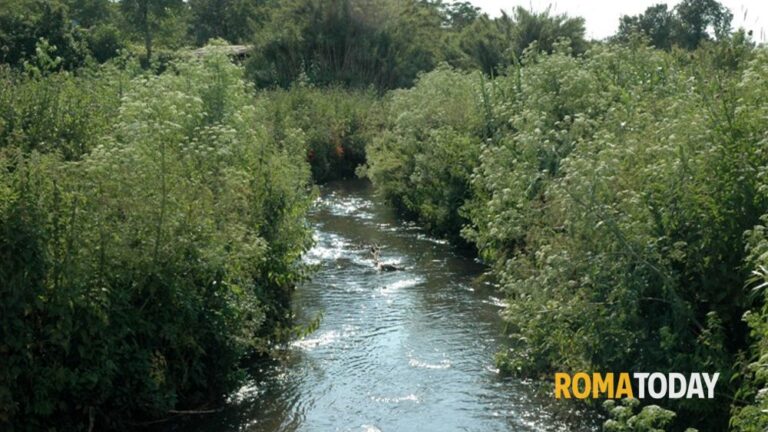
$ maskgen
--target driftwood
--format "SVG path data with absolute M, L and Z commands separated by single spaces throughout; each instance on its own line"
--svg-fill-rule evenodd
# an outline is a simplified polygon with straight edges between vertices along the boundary
M 379 270 L 387 272 L 404 270 L 405 268 L 396 264 L 392 263 L 382 262 L 380 260 L 380 247 L 375 243 L 370 246 L 370 252 L 372 256 L 374 266 Z

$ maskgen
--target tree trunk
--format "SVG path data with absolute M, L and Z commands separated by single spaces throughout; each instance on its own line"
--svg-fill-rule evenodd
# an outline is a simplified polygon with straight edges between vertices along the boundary
M 147 66 L 151 66 L 152 48 L 152 33 L 151 26 L 149 18 L 149 0 L 143 0 L 141 3 L 141 13 L 145 36 L 145 45 Z

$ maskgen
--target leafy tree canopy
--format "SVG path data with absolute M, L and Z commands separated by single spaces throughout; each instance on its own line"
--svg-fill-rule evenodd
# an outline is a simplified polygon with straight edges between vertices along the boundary
M 615 38 L 621 41 L 629 40 L 633 34 L 641 34 L 649 38 L 651 44 L 657 48 L 668 49 L 675 45 L 691 50 L 697 48 L 703 41 L 727 38 L 730 33 L 733 15 L 728 9 L 716 0 L 685 0 L 672 9 L 668 9 L 666 4 L 659 4 L 649 7 L 643 13 L 633 16 L 624 15 L 620 20 L 620 26 Z

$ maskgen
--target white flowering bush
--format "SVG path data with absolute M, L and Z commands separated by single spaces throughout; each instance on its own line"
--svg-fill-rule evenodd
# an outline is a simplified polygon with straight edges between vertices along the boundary
M 0 350 L 4 357 L 0 380 L 0 421 L 15 430 L 47 430 L 51 427 L 117 429 L 132 423 L 166 417 L 171 409 L 195 409 L 218 401 L 242 379 L 241 359 L 266 353 L 291 320 L 290 294 L 305 272 L 298 259 L 311 240 L 303 218 L 310 201 L 310 173 L 304 157 L 302 134 L 290 127 L 279 142 L 266 130 L 266 108 L 253 97 L 242 77 L 242 70 L 222 55 L 178 63 L 161 75 L 139 75 L 125 82 L 116 113 L 100 131 L 98 141 L 75 161 L 67 161 L 60 152 L 10 145 L 0 150 L 0 260 L 3 264 L 0 276 Z

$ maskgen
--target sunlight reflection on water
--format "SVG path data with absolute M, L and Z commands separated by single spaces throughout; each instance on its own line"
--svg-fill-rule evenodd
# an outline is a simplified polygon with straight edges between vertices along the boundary
M 507 306 L 493 283 L 476 281 L 486 269 L 473 260 L 457 254 L 446 242 L 430 237 L 414 224 L 400 222 L 388 207 L 375 197 L 366 182 L 352 181 L 326 186 L 310 220 L 315 228 L 315 244 L 302 259 L 318 268 L 312 279 L 298 288 L 294 296 L 298 323 L 307 323 L 322 313 L 323 320 L 316 331 L 283 347 L 279 361 L 233 395 L 225 412 L 208 418 L 191 429 L 204 432 L 235 431 L 261 432 L 274 431 L 348 431 L 397 432 L 443 430 L 494 431 L 598 431 L 594 423 L 565 421 L 563 417 L 584 418 L 554 405 L 550 397 L 539 395 L 535 383 L 500 376 L 492 357 L 505 344 L 499 312 Z M 369 248 L 373 243 L 380 247 L 381 260 L 405 268 L 401 271 L 386 272 L 376 269 Z

